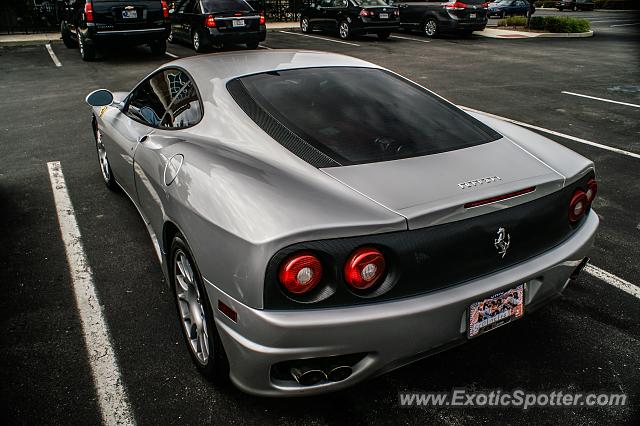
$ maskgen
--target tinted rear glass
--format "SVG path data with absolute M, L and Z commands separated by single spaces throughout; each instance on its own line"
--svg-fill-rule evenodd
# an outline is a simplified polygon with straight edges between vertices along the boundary
M 342 165 L 386 161 L 432 154 L 477 145 L 497 139 L 501 136 L 488 127 L 418 86 L 387 71 L 365 68 L 309 68 L 265 73 L 239 78 L 229 83 L 230 92 L 236 97 L 236 92 L 243 89 L 257 106 L 314 148 Z M 251 117 L 255 117 L 246 104 L 239 103 Z M 264 129 L 271 134 L 272 129 Z
M 249 4 L 242 0 L 203 0 L 202 4 L 205 13 L 211 12 L 234 11 L 251 11 L 252 9 Z

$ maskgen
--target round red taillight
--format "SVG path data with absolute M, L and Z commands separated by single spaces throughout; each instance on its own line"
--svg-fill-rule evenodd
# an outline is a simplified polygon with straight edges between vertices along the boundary
M 592 203 L 596 196 L 598 187 L 597 183 L 595 179 L 590 179 L 587 184 L 587 190 L 585 194 L 587 199 L 587 201 L 590 205 Z
M 370 288 L 375 284 L 384 276 L 386 267 L 383 254 L 377 249 L 369 247 L 364 247 L 355 251 L 348 259 L 344 267 L 344 276 L 346 283 L 358 290 L 364 290 Z
M 570 222 L 575 222 L 579 220 L 585 212 L 588 206 L 588 202 L 587 197 L 584 191 L 580 190 L 576 190 L 573 195 L 570 202 L 569 209 L 569 218 Z
M 312 252 L 299 252 L 287 258 L 280 266 L 279 273 L 279 281 L 286 290 L 294 294 L 303 294 L 308 292 L 314 288 L 320 281 L 322 276 L 322 266 L 320 261 Z

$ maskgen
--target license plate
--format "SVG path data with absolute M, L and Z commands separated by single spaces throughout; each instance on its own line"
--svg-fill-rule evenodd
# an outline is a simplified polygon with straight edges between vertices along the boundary
M 388 19 L 389 17 L 388 13 L 380 13 L 379 16 L 380 19 Z
M 240 27 L 245 26 L 245 21 L 243 19 L 239 19 L 237 20 L 233 20 L 232 22 L 232 26 L 235 27 Z
M 472 13 L 468 16 L 473 19 L 474 18 L 476 18 L 476 14 L 474 13 Z
M 468 337 L 472 338 L 484 333 L 495 329 L 512 321 L 521 317 L 524 313 L 524 283 L 514 288 L 501 292 L 491 297 L 478 302 L 473 303 L 469 308 Z
M 125 10 L 123 11 L 122 12 L 122 18 L 125 19 L 137 19 L 137 11 L 135 10 Z

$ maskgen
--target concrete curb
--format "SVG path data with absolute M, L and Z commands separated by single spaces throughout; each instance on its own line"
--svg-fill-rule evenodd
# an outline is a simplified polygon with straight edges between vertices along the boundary
M 473 34 L 483 37 L 497 39 L 511 40 L 516 39 L 545 38 L 580 38 L 591 37 L 595 34 L 592 30 L 581 33 L 535 33 L 523 31 L 511 30 L 492 28 L 487 28 L 483 31 L 477 31 Z

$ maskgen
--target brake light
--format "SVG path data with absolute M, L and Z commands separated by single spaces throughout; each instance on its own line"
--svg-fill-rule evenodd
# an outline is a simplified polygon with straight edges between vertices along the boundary
M 209 28 L 213 28 L 217 26 L 216 25 L 215 19 L 213 15 L 208 15 L 205 21 L 205 26 Z
M 260 15 L 259 20 L 259 25 L 265 25 L 266 19 L 265 21 L 265 17 L 264 15 Z
M 536 187 L 530 187 L 518 191 L 484 199 L 476 201 L 465 203 L 464 208 L 472 208 L 481 206 L 516 197 L 535 191 Z
M 587 198 L 585 192 L 579 189 L 574 192 L 569 205 L 569 221 L 573 223 L 578 221 L 582 217 L 585 212 L 587 208 L 588 204 Z
M 169 16 L 169 11 L 167 2 L 165 0 L 161 0 L 162 9 L 164 18 L 168 18 Z
M 489 5 L 489 3 L 487 2 L 485 2 L 481 4 L 481 7 L 485 9 L 488 9 Z
M 349 258 L 345 264 L 344 269 L 344 277 L 346 282 L 352 287 L 358 290 L 364 290 L 369 288 L 376 284 L 384 275 L 386 266 L 383 254 L 377 249 L 369 247 L 364 247 L 355 251 Z
M 590 179 L 587 184 L 587 188 L 588 188 L 585 194 L 587 201 L 588 204 L 591 204 L 595 198 L 597 191 L 598 187 L 597 183 L 595 179 Z
M 467 8 L 467 4 L 457 1 L 453 2 L 447 3 L 443 6 L 447 9 L 450 10 L 462 10 Z
M 320 281 L 322 277 L 322 266 L 320 260 L 311 252 L 302 251 L 295 254 L 286 259 L 281 265 L 279 271 L 279 281 L 286 290 L 294 294 L 303 294 L 308 292 L 314 288 Z
M 359 16 L 364 17 L 366 17 L 373 16 L 373 12 L 369 11 L 365 9 L 361 9 Z
M 84 10 L 85 20 L 87 22 L 93 22 L 94 20 L 92 4 L 89 0 L 86 4 L 85 2 Z

